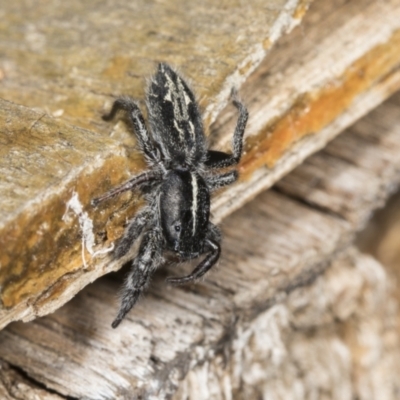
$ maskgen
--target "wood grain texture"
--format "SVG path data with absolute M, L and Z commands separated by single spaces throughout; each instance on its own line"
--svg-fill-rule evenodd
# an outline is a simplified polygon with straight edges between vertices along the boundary
M 101 114 L 118 94 L 143 98 L 145 79 L 151 75 L 159 61 L 169 62 L 192 78 L 202 106 L 207 127 L 226 103 L 233 86 L 238 88 L 260 62 L 275 41 L 299 22 L 307 9 L 309 0 L 273 0 L 266 5 L 263 1 L 189 3 L 180 0 L 156 1 L 111 1 L 82 4 L 78 1 L 64 5 L 59 2 L 40 2 L 33 6 L 30 1 L 22 0 L 2 6 L 0 32 L 0 98 L 0 119 L 1 167 L 0 188 L 0 242 L 2 246 L 0 281 L 0 328 L 15 319 L 28 320 L 58 308 L 84 286 L 106 272 L 122 266 L 109 261 L 97 263 L 96 250 L 109 251 L 113 241 L 121 235 L 126 217 L 135 213 L 142 201 L 136 197 L 123 196 L 110 208 L 95 210 L 90 205 L 90 199 L 137 173 L 145 168 L 144 160 L 137 150 L 134 138 L 122 128 L 110 134 L 110 125 L 101 120 Z
M 4 362 L 0 360 L 0 395 L 2 400 L 61 400 L 64 398 L 55 394 L 51 393 L 47 390 L 39 387 L 37 384 L 33 383 L 16 370 L 12 368 Z
M 84 210 L 78 207 L 83 203 L 88 204 L 94 195 L 87 192 L 88 188 L 97 186 L 101 176 L 108 175 L 107 181 L 119 180 L 129 167 L 123 149 L 106 138 L 101 138 L 90 131 L 75 127 L 47 116 L 9 102 L 0 101 L 1 149 L 0 147 L 1 203 L 0 242 L 2 246 L 0 276 L 1 298 L 0 327 L 16 316 L 30 318 L 35 312 L 36 303 L 50 296 L 57 297 L 59 292 L 66 292 L 67 297 L 71 297 L 74 293 L 68 293 L 68 287 L 65 287 L 65 277 L 85 273 L 81 262 L 87 257 L 82 248 L 82 239 L 88 254 L 92 254 L 95 240 L 91 221 Z M 106 145 L 110 156 L 99 162 L 98 154 Z M 100 231 L 108 216 L 101 222 L 101 213 L 98 220 L 101 225 L 96 226 L 96 232 Z M 30 142 L 38 147 L 34 153 L 26 142 L 28 136 Z M 114 217 L 123 225 L 124 217 L 115 213 Z M 68 206 L 69 202 L 78 191 L 75 203 Z M 137 206 L 134 202 L 130 207 L 133 212 Z M 19 186 L 15 187 L 15 182 L 20 182 Z M 8 147 L 12 142 L 12 150 Z M 36 194 L 32 198 L 32 190 Z
M 57 1 L 33 4 L 28 0 L 19 0 L 14 3 L 5 3 L 2 9 L 2 25 L 0 30 L 1 66 L 1 76 L 0 97 L 31 107 L 37 108 L 75 124 L 106 134 L 110 129 L 98 119 L 99 111 L 111 95 L 128 95 L 143 98 L 143 77 L 149 77 L 158 62 L 163 61 L 180 68 L 189 77 L 195 80 L 195 87 L 205 109 L 205 120 L 213 120 L 220 109 L 227 102 L 232 86 L 239 87 L 261 61 L 270 47 L 284 33 L 300 22 L 308 7 L 309 0 L 272 0 L 266 3 L 262 0 L 215 2 L 211 0 L 191 3 L 181 0 L 155 1 L 137 0 L 127 3 L 123 0 L 81 3 L 77 0 L 73 0 L 67 5 Z
M 220 220 L 260 191 L 270 186 L 302 162 L 306 157 L 325 146 L 334 137 L 380 103 L 385 98 L 400 87 L 399 59 L 400 49 L 400 5 L 397 1 L 381 2 L 368 0 L 351 2 L 343 1 L 315 2 L 302 22 L 293 32 L 280 40 L 257 70 L 243 86 L 241 92 L 249 107 L 251 117 L 247 131 L 246 153 L 240 165 L 241 182 L 223 193 L 214 202 L 215 220 Z M 215 124 L 212 137 L 217 145 L 225 146 L 229 136 L 223 133 L 232 131 L 235 115 L 232 109 L 226 109 Z
M 313 284 L 290 293 L 287 298 L 258 315 L 253 321 L 237 330 L 229 349 L 225 354 L 219 354 L 190 370 L 174 396 L 173 400 L 238 399 L 317 399 L 350 400 L 356 398 L 364 400 L 374 399 L 397 400 L 400 387 L 398 380 L 400 369 L 400 353 L 398 303 L 395 293 L 397 289 L 381 264 L 371 257 L 362 254 L 351 248 L 335 260 L 325 274 L 316 279 Z
M 392 194 L 399 187 L 394 183 L 399 181 L 400 175 L 400 154 L 396 144 L 400 130 L 399 125 L 399 93 L 385 103 L 384 107 L 379 107 L 354 125 L 338 140 L 332 142 L 322 151 L 309 159 L 298 169 L 276 184 L 278 189 L 292 196 L 297 196 L 310 204 L 322 209 L 327 209 L 346 218 L 360 226 L 364 226 L 374 208 L 383 206 L 387 198 L 388 194 Z M 364 196 L 353 196 L 352 192 L 359 193 L 361 189 Z M 385 149 L 381 153 L 377 148 Z
M 158 272 L 147 295 L 116 331 L 109 327 L 117 308 L 115 296 L 123 276 L 104 277 L 89 286 L 56 313 L 27 324 L 16 322 L 0 332 L 0 357 L 10 364 L 19 367 L 32 379 L 64 396 L 92 399 L 164 399 L 175 395 L 175 399 L 222 399 L 296 395 L 299 400 L 317 396 L 338 399 L 370 399 L 369 394 L 382 393 L 384 399 L 394 399 L 398 389 L 398 371 L 397 306 L 393 298 L 393 289 L 381 265 L 351 248 L 352 237 L 365 223 L 367 217 L 400 183 L 400 111 L 400 94 L 359 122 L 283 180 L 276 189 L 263 193 L 224 222 L 223 256 L 217 268 L 201 283 L 181 288 L 171 288 L 164 284 L 165 276 L 188 270 L 188 266 L 170 266 Z M 349 140 L 354 142 L 352 158 L 346 159 Z M 354 184 L 356 176 L 374 184 Z M 318 175 L 313 180 L 310 168 Z
M 393 276 L 399 281 L 400 277 L 400 191 L 393 195 L 383 209 L 374 214 L 372 219 L 368 223 L 366 229 L 357 237 L 357 246 L 364 252 L 371 255 L 380 261 L 385 267 L 391 271 Z M 400 298 L 400 291 L 397 296 Z
M 29 10 L 31 25 L 26 25 L 10 3 L 5 13 L 18 22 L 9 34 L 15 46 L 4 45 L 1 89 L 7 98 L 48 111 L 58 118 L 52 119 L 42 111 L 34 111 L 0 101 L 0 118 L 8 128 L 0 130 L 5 155 L 0 186 L 6 190 L 0 213 L 3 224 L 0 237 L 3 249 L 2 260 L 0 327 L 16 319 L 29 320 L 57 309 L 83 287 L 105 273 L 120 268 L 122 261 L 116 263 L 96 251 L 108 251 L 123 231 L 123 221 L 132 216 L 141 205 L 141 200 L 129 193 L 96 210 L 89 206 L 90 199 L 142 170 L 145 166 L 123 124 L 118 123 L 107 138 L 110 127 L 100 121 L 100 110 L 115 94 L 129 93 L 140 98 L 143 94 L 143 76 L 149 74 L 157 53 L 167 38 L 175 38 L 189 20 L 196 30 L 215 5 L 173 26 L 163 24 L 170 33 L 165 37 L 147 31 L 145 19 L 133 31 L 130 24 L 116 24 L 139 10 L 148 16 L 157 11 L 166 17 L 167 4 L 127 9 L 123 7 L 111 11 L 111 5 L 107 3 L 88 13 L 87 20 L 78 17 L 56 25 L 70 10 L 45 5 Z M 358 118 L 374 107 L 400 86 L 400 46 L 398 40 L 400 9 L 398 0 L 379 3 L 368 0 L 349 2 L 335 1 L 329 2 L 317 1 L 306 16 L 302 27 L 273 48 L 264 63 L 243 88 L 243 98 L 249 105 L 251 115 L 245 156 L 240 167 L 242 179 L 238 184 L 219 194 L 213 201 L 214 221 L 218 221 L 271 185 Z M 182 68 L 191 79 L 205 110 L 205 125 L 209 125 L 228 98 L 227 88 L 242 82 L 260 61 L 257 57 L 245 69 L 235 57 L 247 58 L 255 48 L 234 48 L 234 62 L 213 64 L 215 81 L 207 73 L 214 59 L 208 55 L 211 44 L 202 48 L 199 41 L 210 37 L 206 33 L 197 40 L 198 52 L 205 51 L 202 64 L 188 52 L 186 58 L 164 58 Z M 237 3 L 238 15 L 242 6 L 246 9 L 241 16 L 227 17 L 226 23 L 234 28 L 235 35 L 255 29 L 246 40 L 256 40 L 256 48 L 260 43 L 260 28 L 274 37 L 264 47 L 269 49 L 280 31 L 277 27 L 292 27 L 302 14 L 307 3 L 277 3 L 266 26 L 256 21 L 251 27 L 243 20 L 257 9 Z M 237 114 L 228 111 L 220 116 L 212 131 L 211 141 L 218 147 L 225 147 L 232 132 L 232 120 Z M 134 55 L 127 45 L 128 40 L 133 41 L 132 49 L 150 42 Z M 81 136 L 78 141 L 63 138 L 64 131 Z M 92 132 L 74 129 L 70 123 L 90 128 Z M 171 40 L 175 50 L 187 43 Z M 46 28 L 47 15 L 54 16 L 54 22 Z M 114 20 L 117 35 L 108 35 Z M 133 39 L 139 28 L 148 33 Z M 22 56 L 29 57 L 30 63 L 21 63 Z M 142 57 L 146 47 L 150 58 Z M 100 86 L 105 82 L 104 91 L 100 93 Z M 228 26 L 222 25 L 221 36 Z M 263 22 L 268 12 L 260 16 Z M 104 50 L 109 44 L 110 54 Z M 219 9 L 218 16 L 226 12 Z

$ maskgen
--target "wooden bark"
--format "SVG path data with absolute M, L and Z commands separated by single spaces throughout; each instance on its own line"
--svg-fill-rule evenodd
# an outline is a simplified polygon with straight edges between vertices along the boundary
M 396 290 L 383 266 L 370 256 L 360 254 L 356 249 L 352 248 L 336 259 L 325 274 L 317 279 L 313 284 L 290 293 L 285 300 L 258 315 L 252 322 L 239 329 L 231 343 L 228 363 L 223 354 L 218 354 L 190 370 L 174 396 L 173 400 L 234 399 L 332 399 L 388 400 L 398 398 L 400 365 L 400 341 L 398 337 L 398 302 L 395 294 Z
M 400 192 L 397 192 L 389 201 L 382 210 L 376 213 L 368 224 L 368 226 L 358 238 L 357 246 L 361 248 L 365 252 L 367 252 L 375 257 L 383 264 L 389 268 L 400 278 L 399 272 L 400 258 L 400 248 L 399 244 L 400 232 Z
M 64 8 L 38 7 L 30 10 L 30 27 L 23 24 L 12 3 L 7 5 L 5 19 L 19 22 L 7 35 L 7 42 L 16 45 L 4 47 L 2 81 L 0 95 L 31 107 L 39 107 L 42 111 L 34 111 L 6 102 L 0 102 L 2 127 L 2 189 L 6 195 L 2 196 L 0 240 L 2 244 L 0 279 L 1 295 L 0 327 L 16 319 L 30 320 L 60 307 L 83 287 L 105 273 L 120 268 L 123 261 L 113 262 L 104 254 L 122 233 L 124 221 L 133 215 L 140 206 L 140 199 L 128 194 L 98 209 L 89 206 L 90 199 L 142 170 L 145 164 L 134 148 L 134 141 L 119 123 L 108 138 L 109 127 L 99 119 L 102 106 L 110 103 L 111 95 L 128 94 L 143 98 L 142 78 L 159 57 L 178 66 L 191 78 L 205 112 L 206 127 L 216 119 L 210 139 L 217 147 L 226 147 L 236 115 L 230 109 L 215 117 L 228 100 L 228 93 L 233 84 L 239 86 L 256 66 L 283 29 L 292 27 L 304 13 L 307 2 L 276 2 L 272 14 L 260 12 L 261 3 L 238 5 L 233 14 L 202 3 L 200 13 L 188 8 L 191 17 L 184 22 L 168 21 L 167 5 L 142 7 L 129 10 L 113 1 L 115 13 L 109 5 L 97 6 L 85 20 L 78 18 L 46 27 L 47 15 L 54 14 L 54 21 L 60 21 L 70 12 Z M 251 116 L 246 143 L 246 153 L 240 166 L 241 182 L 219 194 L 213 201 L 214 220 L 217 222 L 273 183 L 350 124 L 400 87 L 400 30 L 400 0 L 381 2 L 366 0 L 347 2 L 337 0 L 330 2 L 317 1 L 306 17 L 304 25 L 273 48 L 264 62 L 243 87 L 243 98 L 249 106 Z M 215 10 L 233 30 L 230 48 L 227 43 L 209 39 L 224 36 L 226 27 L 196 36 L 196 54 L 178 40 L 185 26 L 193 35 Z M 153 13 L 159 11 L 165 36 L 152 32 Z M 128 17 L 140 19 L 139 25 L 125 23 Z M 212 56 L 220 47 L 228 51 Z M 114 23 L 115 35 L 107 35 Z M 30 59 L 30 63 L 21 63 L 22 56 Z M 56 119 L 47 116 L 42 110 L 48 110 Z M 20 31 L 26 35 L 27 41 L 21 41 Z M 152 18 L 145 20 L 141 12 Z M 88 129 L 75 128 L 72 123 Z M 87 37 L 79 32 L 91 32 Z
M 33 5 L 28 1 L 21 0 L 14 3 L 7 1 L 1 9 L 4 28 L 0 30 L 0 97 L 7 100 L 0 100 L 0 192 L 0 241 L 2 249 L 0 256 L 0 329 L 12 320 L 21 319 L 28 320 L 51 311 L 63 304 L 83 287 L 103 274 L 121 266 L 94 257 L 95 251 L 109 249 L 113 241 L 122 234 L 124 221 L 141 205 L 136 197 L 128 204 L 129 196 L 121 198 L 108 209 L 95 210 L 90 205 L 90 199 L 146 167 L 131 134 L 118 132 L 110 134 L 110 125 L 101 121 L 101 113 L 108 108 L 116 95 L 130 95 L 143 100 L 144 81 L 153 71 L 159 61 L 169 62 L 191 78 L 204 111 L 206 127 L 228 100 L 232 86 L 238 87 L 255 68 L 275 41 L 299 22 L 307 9 L 309 0 L 275 0 L 266 6 L 264 1 L 216 3 L 212 1 L 188 3 L 181 0 L 162 2 L 137 0 L 88 3 L 73 0 L 66 5 L 44 2 Z
M 77 0 L 71 0 L 68 4 L 50 3 L 38 3 L 33 6 L 29 0 L 3 3 L 2 16 L 5 25 L 0 32 L 1 48 L 1 78 L 0 97 L 40 110 L 72 123 L 107 135 L 110 129 L 108 125 L 99 120 L 104 104 L 112 102 L 110 96 L 127 95 L 143 98 L 144 88 L 143 79 L 149 77 L 158 62 L 163 61 L 180 68 L 184 74 L 191 78 L 204 108 L 206 122 L 214 120 L 222 106 L 226 103 L 233 85 L 239 87 L 261 61 L 267 52 L 280 36 L 298 24 L 308 8 L 310 0 L 272 0 L 266 4 L 263 0 L 217 2 L 210 0 L 191 3 L 181 0 L 156 1 L 138 0 L 127 3 L 123 0 L 83 3 Z
M 40 387 L 23 376 L 19 372 L 12 368 L 4 362 L 0 360 L 0 396 L 2 400 L 62 400 L 63 398 Z
M 341 1 L 315 2 L 298 28 L 280 40 L 257 70 L 248 80 L 242 88 L 243 97 L 248 101 L 251 116 L 248 129 L 247 152 L 240 165 L 241 179 L 239 184 L 221 194 L 214 202 L 215 217 L 218 221 L 263 189 L 269 187 L 314 152 L 322 148 L 334 137 L 386 98 L 385 94 L 392 93 L 399 88 L 400 78 L 397 57 L 399 53 L 400 26 L 391 25 L 391 21 L 399 21 L 400 3 L 390 2 L 377 2 L 373 1 Z M 232 109 L 224 111 L 215 125 L 215 143 L 225 145 L 229 135 L 221 136 L 220 132 L 231 131 L 235 117 Z M 387 22 L 394 29 L 388 28 Z
M 202 282 L 188 287 L 172 288 L 165 285 L 164 276 L 181 272 L 189 266 L 171 266 L 158 272 L 147 295 L 116 331 L 109 327 L 117 308 L 115 294 L 124 276 L 104 277 L 89 286 L 56 313 L 27 324 L 16 322 L 0 332 L 0 358 L 23 371 L 32 379 L 64 396 L 89 399 L 195 399 L 266 398 L 395 399 L 399 389 L 398 376 L 399 372 L 398 311 L 393 287 L 382 266 L 370 257 L 361 254 L 351 246 L 356 232 L 364 226 L 368 217 L 400 183 L 400 95 L 397 95 L 355 125 L 281 181 L 276 188 L 263 193 L 224 221 L 223 257 L 218 267 Z

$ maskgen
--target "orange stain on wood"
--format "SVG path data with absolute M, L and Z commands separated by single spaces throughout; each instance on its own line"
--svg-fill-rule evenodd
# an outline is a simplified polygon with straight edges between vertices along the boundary
M 82 255 L 82 234 L 78 219 L 74 212 L 69 211 L 67 220 L 62 220 L 66 212 L 66 205 L 73 192 L 79 193 L 79 200 L 93 222 L 93 233 L 107 231 L 107 242 L 115 240 L 117 235 L 114 231 L 120 234 L 127 215 L 134 215 L 141 204 L 137 199 L 126 201 L 122 196 L 113 200 L 113 207 L 108 207 L 110 203 L 94 208 L 89 204 L 91 199 L 115 185 L 127 180 L 128 163 L 125 157 L 115 156 L 105 161 L 104 165 L 89 175 L 85 174 L 75 180 L 73 185 L 65 189 L 62 195 L 54 196 L 45 205 L 47 212 L 41 213 L 35 218 L 28 212 L 21 214 L 16 222 L 11 226 L 0 232 L 0 245 L 9 251 L 0 253 L 0 285 L 2 289 L 0 295 L 0 302 L 4 308 L 10 308 L 15 306 L 25 299 L 34 297 L 46 292 L 46 299 L 57 297 L 67 283 L 63 278 L 66 274 L 81 270 L 83 262 Z M 57 238 L 42 230 L 44 222 L 48 226 L 52 226 L 52 230 L 57 232 Z M 90 269 L 93 265 L 90 254 L 86 253 L 85 260 Z M 101 240 L 96 238 L 96 245 Z
M 396 31 L 387 43 L 377 46 L 350 66 L 342 76 L 319 91 L 304 94 L 281 119 L 268 126 L 259 134 L 247 139 L 246 146 L 246 152 L 240 164 L 241 179 L 247 179 L 257 169 L 264 166 L 271 168 L 292 148 L 293 144 L 306 135 L 316 134 L 340 115 L 352 103 L 356 96 L 367 90 L 379 79 L 390 73 L 400 62 L 400 31 Z
M 294 13 L 293 14 L 293 18 L 296 19 L 301 20 L 306 13 L 312 1 L 308 0 L 304 1 L 300 1 L 300 2 L 297 6 Z

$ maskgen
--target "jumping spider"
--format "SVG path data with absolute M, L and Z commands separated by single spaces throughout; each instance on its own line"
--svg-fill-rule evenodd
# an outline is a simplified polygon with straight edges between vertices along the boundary
M 152 274 L 163 261 L 163 250 L 169 250 L 175 252 L 181 260 L 189 260 L 206 253 L 205 257 L 192 273 L 183 277 L 171 277 L 166 280 L 170 283 L 177 285 L 187 283 L 199 279 L 216 263 L 220 255 L 220 243 L 221 235 L 219 229 L 209 221 L 210 211 L 210 193 L 237 180 L 238 172 L 234 169 L 227 172 L 213 174 L 213 170 L 234 166 L 238 163 L 242 155 L 243 137 L 248 117 L 248 111 L 233 91 L 233 103 L 240 112 L 233 138 L 233 155 L 208 149 L 203 129 L 202 118 L 195 97 L 185 81 L 167 64 L 161 63 L 147 90 L 147 105 L 150 134 L 147 128 L 142 114 L 137 104 L 130 98 L 119 98 L 115 101 L 109 114 L 103 116 L 103 120 L 112 120 L 120 109 L 125 111 L 136 134 L 140 149 L 144 154 L 150 170 L 133 178 L 92 201 L 93 206 L 125 191 L 137 188 L 143 189 L 148 204 L 129 223 L 115 250 L 115 255 L 118 259 L 127 253 L 135 241 L 143 233 L 140 247 L 122 291 L 121 308 L 111 327 L 116 328 L 129 311 L 135 304 L 148 283 Z

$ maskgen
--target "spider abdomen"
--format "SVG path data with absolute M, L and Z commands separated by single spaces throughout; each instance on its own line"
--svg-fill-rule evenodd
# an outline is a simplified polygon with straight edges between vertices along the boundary
M 161 225 L 166 242 L 169 249 L 179 253 L 184 259 L 193 258 L 202 252 L 204 244 L 210 212 L 210 197 L 208 189 L 204 180 L 200 174 L 186 170 L 171 170 L 167 175 L 165 180 L 162 184 L 160 190 L 159 208 Z

